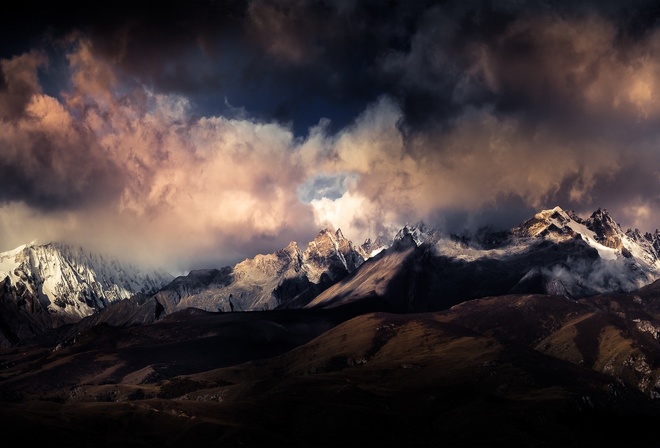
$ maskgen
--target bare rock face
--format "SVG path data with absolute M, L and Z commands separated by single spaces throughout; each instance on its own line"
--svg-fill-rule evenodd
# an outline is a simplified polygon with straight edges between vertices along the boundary
M 296 242 L 292 242 L 286 247 L 271 254 L 258 255 L 253 258 L 245 260 L 232 267 L 228 267 L 210 272 L 201 279 L 199 271 L 193 271 L 189 275 L 180 277 L 158 293 L 155 298 L 164 306 L 167 313 L 190 307 L 223 312 L 273 309 L 278 307 L 289 308 L 300 308 L 324 289 L 353 272 L 363 263 L 366 257 L 362 250 L 344 237 L 340 229 L 333 232 L 325 228 L 302 250 Z
M 612 219 L 607 210 L 599 208 L 586 220 L 585 225 L 597 235 L 597 241 L 607 247 L 615 249 L 623 249 L 623 244 L 622 238 L 624 233 L 618 224 Z

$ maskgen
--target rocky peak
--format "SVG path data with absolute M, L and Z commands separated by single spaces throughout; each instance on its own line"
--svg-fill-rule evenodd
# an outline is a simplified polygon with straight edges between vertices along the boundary
M 391 245 L 391 240 L 389 240 L 385 237 L 381 235 L 374 240 L 368 238 L 360 247 L 361 250 L 365 259 L 372 257 L 376 255 L 386 249 Z
M 546 220 L 550 218 L 555 218 L 562 217 L 567 220 L 568 214 L 559 206 L 555 206 L 554 208 L 541 211 L 534 216 L 537 219 L 542 220 Z
M 543 210 L 536 214 L 530 219 L 512 230 L 513 236 L 524 237 L 546 236 L 549 234 L 564 234 L 571 235 L 574 233 L 568 225 L 572 219 L 569 214 L 564 211 L 561 207 L 557 206 L 552 209 Z
M 565 212 L 568 217 L 574 221 L 580 223 L 580 224 L 584 224 L 584 220 L 575 213 L 575 211 L 571 210 L 566 210 Z
M 620 231 L 620 228 L 617 223 L 613 220 L 611 216 L 607 210 L 602 208 L 598 208 L 597 210 L 593 212 L 589 219 L 588 218 L 587 223 L 600 224 L 618 228 Z
M 398 231 L 394 238 L 394 240 L 399 240 L 404 238 L 405 236 L 410 235 L 414 232 L 415 228 L 415 227 L 408 224 L 406 224 L 403 228 Z
M 366 257 L 359 247 L 354 246 L 352 242 L 344 237 L 340 229 L 337 230 L 338 242 L 338 251 L 343 255 L 348 272 L 352 272 L 356 269 L 365 261 Z
M 314 240 L 309 243 L 305 252 L 305 256 L 309 257 L 315 254 L 322 257 L 328 256 L 338 251 L 338 242 L 335 233 L 327 229 L 324 229 L 318 233 Z
M 421 220 L 418 224 L 412 225 L 407 224 L 398 232 L 394 238 L 394 242 L 402 240 L 408 236 L 410 236 L 416 245 L 419 246 L 424 243 L 431 242 L 437 238 L 437 232 L 433 229 L 429 229 Z
M 619 225 L 610 216 L 606 209 L 598 208 L 585 222 L 586 227 L 595 233 L 597 241 L 604 246 L 616 249 L 621 249 L 623 246 L 622 240 L 623 232 Z
M 323 229 L 308 246 L 303 255 L 304 262 L 308 267 L 310 274 L 310 280 L 315 283 L 318 282 L 316 273 L 329 271 L 330 277 L 333 277 L 332 272 L 352 272 L 363 263 L 365 258 L 359 250 L 355 248 L 350 240 L 346 239 L 340 229 L 333 232 L 327 229 Z
M 280 254 L 297 255 L 302 253 L 302 252 L 298 245 L 296 241 L 291 241 L 287 246 L 282 249 L 278 250 L 277 253 Z
M 647 243 L 651 241 L 649 238 L 649 233 L 644 234 L 643 236 L 639 229 L 635 228 L 636 229 L 630 229 L 630 228 L 626 230 L 625 235 L 632 240 L 638 243 Z
M 653 234 L 650 234 L 650 241 L 659 257 L 660 257 L 660 230 L 656 230 Z
M 418 241 L 414 237 L 412 233 L 407 233 L 400 237 L 401 238 L 396 238 L 391 247 L 394 251 L 402 251 L 410 248 L 419 247 Z
M 302 259 L 303 254 L 295 241 L 291 241 L 286 247 L 275 252 L 275 254 L 279 260 L 285 264 L 285 269 L 293 265 L 295 269 L 299 269 L 303 262 Z

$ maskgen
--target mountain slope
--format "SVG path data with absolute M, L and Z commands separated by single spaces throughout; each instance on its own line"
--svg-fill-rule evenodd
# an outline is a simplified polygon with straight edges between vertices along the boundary
M 0 417 L 6 424 L 6 436 L 29 445 L 87 446 L 92 439 L 102 446 L 143 444 L 174 446 L 542 446 L 653 446 L 657 439 L 655 424 L 660 416 L 658 390 L 660 342 L 648 329 L 660 327 L 658 318 L 659 282 L 635 293 L 596 296 L 575 301 L 559 295 L 510 295 L 469 301 L 442 312 L 411 314 L 369 313 L 348 320 L 341 307 L 331 310 L 290 310 L 242 313 L 209 313 L 192 309 L 174 313 L 152 325 L 123 328 L 101 325 L 82 331 L 74 340 L 59 348 L 32 346 L 0 351 Z

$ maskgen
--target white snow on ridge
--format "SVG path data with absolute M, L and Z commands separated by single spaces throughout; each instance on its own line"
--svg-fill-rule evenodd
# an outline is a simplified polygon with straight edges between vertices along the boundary
M 625 259 L 621 249 L 608 247 L 598 241 L 598 235 L 584 224 L 573 219 L 569 214 L 559 207 L 541 211 L 535 215 L 533 220 L 528 221 L 514 231 L 515 236 L 511 238 L 500 247 L 486 249 L 477 246 L 469 245 L 447 238 L 439 238 L 434 246 L 438 254 L 469 262 L 484 258 L 500 259 L 528 252 L 534 244 L 543 240 L 561 242 L 571 238 L 576 234 L 587 244 L 598 252 L 599 257 L 605 261 L 621 260 Z M 627 235 L 622 232 L 618 235 L 625 250 L 629 251 L 635 261 L 644 265 L 645 270 L 655 272 L 660 276 L 660 262 L 651 249 L 643 247 Z M 556 227 L 557 231 L 546 231 L 552 226 Z
M 618 258 L 618 251 L 615 249 L 607 247 L 597 242 L 596 234 L 584 225 L 573 220 L 567 213 L 557 206 L 553 209 L 544 211 L 534 216 L 538 219 L 545 219 L 559 228 L 568 227 L 575 232 L 580 235 L 582 239 L 590 246 L 597 250 L 600 257 L 605 260 L 614 260 Z M 561 221 L 551 217 L 557 212 L 564 220 Z
M 608 260 L 613 260 L 617 259 L 618 250 L 607 247 L 597 242 L 595 233 L 591 231 L 583 224 L 578 223 L 570 219 L 568 226 L 582 237 L 585 242 L 598 251 L 599 256 L 603 259 Z
M 21 283 L 52 313 L 76 320 L 89 315 L 115 301 L 129 298 L 139 292 L 153 292 L 173 279 L 169 274 L 157 271 L 145 272 L 133 266 L 98 255 L 85 252 L 82 248 L 74 248 L 61 244 L 48 244 L 44 245 L 28 244 L 0 254 L 0 281 L 8 277 L 13 287 Z
M 386 246 L 383 246 L 373 250 L 368 254 L 368 258 L 373 258 L 387 248 Z
M 22 245 L 15 249 L 4 253 L 0 253 L 0 280 L 5 279 L 8 275 L 13 285 L 20 279 L 14 273 L 16 269 L 21 264 L 17 260 L 17 256 L 27 245 Z

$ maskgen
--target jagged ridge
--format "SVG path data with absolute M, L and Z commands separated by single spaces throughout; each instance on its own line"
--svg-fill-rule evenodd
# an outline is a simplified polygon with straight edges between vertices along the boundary
M 281 307 L 299 308 L 324 289 L 358 268 L 368 256 L 363 248 L 355 246 L 352 242 L 345 238 L 340 229 L 334 232 L 325 228 L 302 250 L 295 241 L 272 254 L 258 255 L 251 259 L 247 259 L 234 266 L 212 271 L 194 271 L 187 275 L 178 278 L 154 297 L 163 305 L 167 313 L 190 307 L 200 308 L 209 311 L 231 311 L 266 310 Z
M 556 207 L 537 213 L 533 218 L 506 232 L 483 231 L 470 237 L 444 236 L 422 225 L 405 227 L 397 235 L 391 248 L 365 263 L 354 275 L 336 284 L 313 299 L 307 307 L 335 307 L 357 302 L 379 299 L 386 309 L 401 312 L 418 312 L 444 309 L 466 300 L 493 295 L 516 293 L 559 294 L 574 298 L 609 292 L 628 292 L 636 290 L 660 278 L 660 265 L 657 248 L 659 232 L 643 235 L 637 230 L 624 232 L 604 209 L 599 209 L 586 220 Z
M 303 249 L 295 241 L 279 251 L 245 260 L 230 268 L 198 270 L 177 278 L 154 295 L 142 296 L 134 308 L 141 316 L 132 320 L 130 303 L 113 314 L 112 321 L 147 323 L 178 310 L 194 307 L 210 311 L 245 311 L 312 306 L 335 306 L 369 298 L 387 298 L 386 308 L 402 312 L 444 309 L 456 303 L 473 298 L 510 293 L 547 293 L 578 297 L 613 291 L 633 291 L 660 277 L 660 231 L 643 234 L 635 229 L 624 232 L 605 209 L 598 209 L 587 220 L 556 207 L 538 213 L 531 219 L 508 231 L 502 232 L 481 231 L 469 237 L 443 234 L 421 223 L 404 226 L 392 239 L 382 236 L 358 246 L 345 238 L 341 231 L 323 230 Z M 0 273 L 7 316 L 12 314 L 13 341 L 39 331 L 40 327 L 79 320 L 137 292 L 148 293 L 162 284 L 163 276 L 152 274 L 143 275 L 133 268 L 62 245 L 28 245 L 0 255 Z M 93 320 L 103 322 L 103 316 Z

